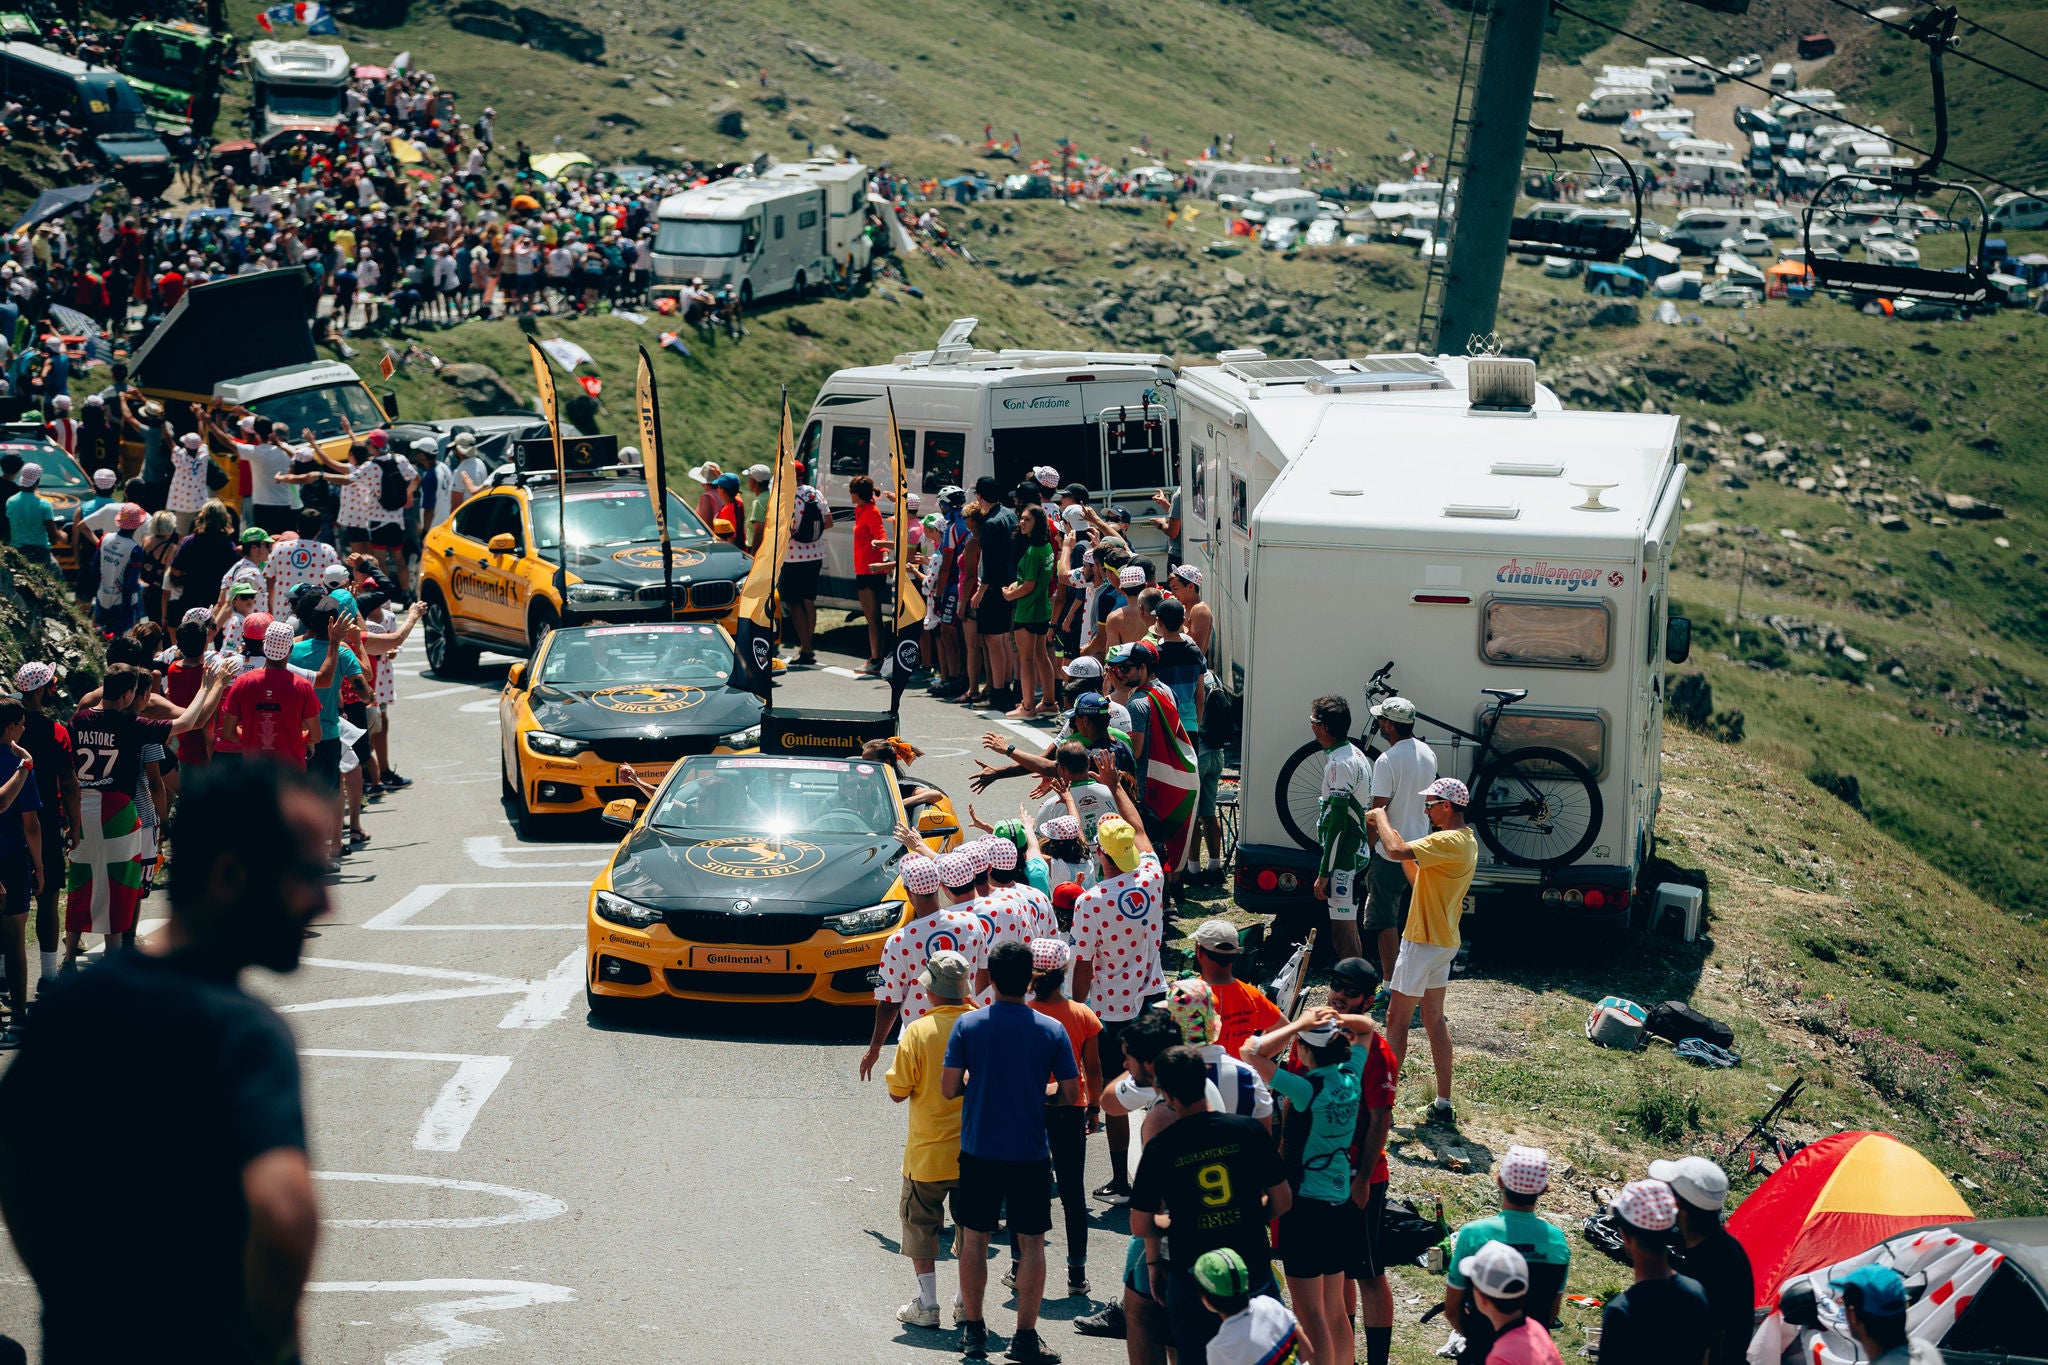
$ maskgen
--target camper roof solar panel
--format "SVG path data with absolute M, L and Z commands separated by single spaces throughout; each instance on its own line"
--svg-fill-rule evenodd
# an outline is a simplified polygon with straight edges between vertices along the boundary
M 1313 379 L 1325 378 L 1339 371 L 1336 366 L 1309 359 L 1235 361 L 1222 367 L 1226 372 L 1246 381 L 1271 384 L 1276 383 L 1301 383 Z

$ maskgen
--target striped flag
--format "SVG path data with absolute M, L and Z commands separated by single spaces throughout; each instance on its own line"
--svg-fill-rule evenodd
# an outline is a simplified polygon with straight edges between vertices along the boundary
M 1154 679 L 1144 690 L 1150 700 L 1148 734 L 1142 738 L 1143 769 L 1141 775 L 1143 805 L 1163 826 L 1163 839 L 1157 851 L 1163 867 L 1170 872 L 1180 871 L 1191 848 L 1199 784 L 1196 754 L 1179 716 L 1178 707 L 1169 689 Z

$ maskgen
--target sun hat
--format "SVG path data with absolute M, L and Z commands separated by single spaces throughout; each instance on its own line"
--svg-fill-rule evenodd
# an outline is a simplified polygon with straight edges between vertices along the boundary
M 1673 1160 L 1657 1160 L 1649 1163 L 1648 1172 L 1651 1179 L 1665 1182 L 1677 1198 L 1696 1209 L 1717 1212 L 1724 1208 L 1730 1185 L 1728 1175 L 1717 1163 L 1703 1156 L 1691 1155 Z
M 1220 1036 L 1220 1019 L 1214 994 L 1208 983 L 1197 976 L 1180 979 L 1170 984 L 1166 996 L 1160 1007 L 1179 1028 L 1183 1042 L 1191 1046 L 1203 1046 Z
M 1413 702 L 1403 697 L 1392 697 L 1371 706 L 1368 711 L 1372 717 L 1378 719 L 1385 719 L 1398 724 L 1413 723 L 1417 714 L 1417 708 Z
M 116 525 L 118 529 L 131 530 L 140 528 L 146 520 L 148 513 L 139 505 L 131 502 L 122 504 L 116 515 Z
M 263 652 L 266 660 L 273 662 L 283 662 L 288 659 L 293 646 L 295 635 L 290 623 L 273 620 L 266 629 L 263 638 Z
M 55 670 L 49 663 L 40 661 L 29 661 L 24 663 L 15 671 L 13 679 L 16 690 L 23 693 L 36 690 L 49 685 L 55 680 Z
M 1670 1187 L 1660 1179 L 1629 1182 L 1615 1198 L 1611 1206 L 1616 1216 L 1631 1229 L 1651 1234 L 1668 1233 L 1674 1227 L 1677 1216 L 1676 1202 Z
M 931 955 L 918 978 L 919 982 L 941 998 L 960 999 L 967 995 L 971 965 L 966 957 L 952 950 L 941 950 Z
M 953 890 L 962 890 L 972 886 L 980 869 L 976 857 L 963 847 L 944 854 L 936 862 L 941 883 L 947 888 Z
M 1526 1198 L 1542 1195 L 1549 1187 L 1549 1158 L 1546 1149 L 1522 1145 L 1514 1145 L 1509 1148 L 1503 1158 L 1498 1181 L 1505 1190 Z
M 1440 799 L 1455 807 L 1464 808 L 1468 803 L 1471 795 L 1465 783 L 1456 778 L 1439 778 L 1433 782 L 1419 794 L 1426 799 Z
M 1129 872 L 1136 868 L 1139 856 L 1135 844 L 1135 832 L 1130 824 L 1118 816 L 1104 816 L 1098 821 L 1096 837 L 1097 847 L 1121 872 Z
M 1046 820 L 1040 825 L 1039 832 L 1041 838 L 1049 840 L 1077 840 L 1081 838 L 1080 822 L 1070 815 L 1060 815 Z
M 1874 1263 L 1861 1266 L 1840 1277 L 1830 1279 L 1829 1287 L 1844 1293 L 1852 1289 L 1857 1292 L 1856 1308 L 1868 1317 L 1896 1317 L 1905 1313 L 1909 1299 L 1903 1278 L 1894 1267 Z
M 898 872 L 906 891 L 916 894 L 933 895 L 940 890 L 940 878 L 936 862 L 928 856 L 909 854 L 899 862 Z
M 1194 945 L 1212 956 L 1233 956 L 1241 951 L 1241 940 L 1236 926 L 1229 921 L 1218 919 L 1211 919 L 1200 924 L 1190 937 Z
M 1069 945 L 1060 938 L 1037 938 L 1030 941 L 1034 972 L 1047 972 L 1057 970 L 1066 966 L 1071 956 Z
M 28 462 L 23 464 L 17 472 L 15 481 L 21 488 L 30 488 L 36 486 L 40 481 L 43 471 L 41 465 L 33 462 Z
M 1219 1297 L 1235 1298 L 1249 1295 L 1252 1289 L 1250 1272 L 1238 1251 L 1226 1247 L 1209 1251 L 1197 1258 L 1192 1269 L 1192 1275 L 1202 1292 Z
M 1484 1244 L 1475 1254 L 1461 1259 L 1457 1265 L 1458 1272 L 1467 1282 L 1491 1299 L 1514 1299 L 1526 1295 L 1530 1289 L 1529 1267 L 1523 1254 L 1508 1243 L 1495 1241 Z

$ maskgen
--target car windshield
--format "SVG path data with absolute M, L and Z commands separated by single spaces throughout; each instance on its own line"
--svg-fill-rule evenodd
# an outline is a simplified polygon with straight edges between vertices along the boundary
M 277 116 L 320 118 L 341 116 L 345 110 L 346 96 L 343 89 L 266 85 L 263 91 L 265 108 Z
M 139 26 L 130 31 L 122 49 L 119 68 L 125 75 L 181 89 L 190 89 L 198 83 L 200 66 L 205 58 L 205 43 L 182 35 Z
M 85 125 L 94 135 L 115 137 L 132 133 L 139 136 L 151 135 L 146 112 L 133 88 L 118 77 L 82 82 L 80 89 L 85 108 Z
M 349 426 L 359 433 L 386 426 L 386 420 L 365 388 L 357 381 L 283 393 L 256 400 L 251 406 L 254 413 L 280 425 L 295 437 L 307 427 L 312 430 L 316 439 L 324 440 L 344 435 Z
M 659 253 L 686 256 L 731 256 L 739 253 L 742 240 L 742 226 L 739 222 L 680 219 L 665 219 L 659 221 L 654 249 Z
M 736 832 L 769 839 L 822 834 L 885 836 L 892 832 L 900 816 L 891 768 L 866 762 L 742 756 L 693 756 L 682 759 L 664 784 L 648 822 L 653 828 L 713 836 Z
M 715 626 L 674 624 L 653 626 L 609 626 L 556 632 L 549 643 L 540 682 L 565 687 L 607 686 L 640 683 L 674 683 L 712 689 L 726 684 L 733 664 L 732 647 Z
M 660 539 L 645 486 L 621 484 L 588 491 L 572 491 L 568 495 L 566 516 L 569 544 L 580 548 L 655 543 Z M 532 515 L 538 547 L 542 552 L 559 550 L 561 531 L 554 496 L 535 496 L 532 500 Z M 670 535 L 673 541 L 708 536 L 702 523 L 674 492 L 668 494 Z
M 55 491 L 76 491 L 89 489 L 89 481 L 78 464 L 58 446 L 44 442 L 0 442 L 0 455 L 11 453 L 18 455 L 26 462 L 38 464 L 43 472 L 36 491 L 45 494 Z

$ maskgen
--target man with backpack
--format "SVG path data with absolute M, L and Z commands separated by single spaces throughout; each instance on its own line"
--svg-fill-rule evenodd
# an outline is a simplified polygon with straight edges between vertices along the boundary
M 817 489 L 804 481 L 805 468 L 800 462 L 796 467 L 798 485 L 795 495 L 794 523 L 777 584 L 778 593 L 788 605 L 800 651 L 793 663 L 807 667 L 816 663 L 813 646 L 818 581 L 825 555 L 824 533 L 834 524 L 830 507 Z
M 416 494 L 420 477 L 415 467 L 403 456 L 390 451 L 383 431 L 374 431 L 350 446 L 351 470 L 347 473 L 323 473 L 324 480 L 343 485 L 338 532 L 353 553 L 366 555 L 374 562 L 383 554 L 391 578 L 401 595 L 409 595 L 408 572 L 404 547 L 404 513 Z

